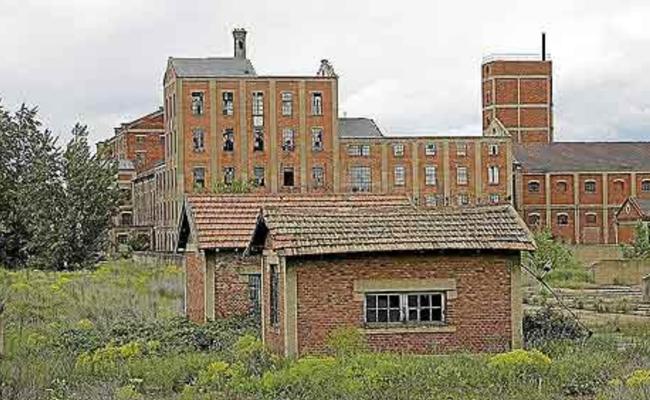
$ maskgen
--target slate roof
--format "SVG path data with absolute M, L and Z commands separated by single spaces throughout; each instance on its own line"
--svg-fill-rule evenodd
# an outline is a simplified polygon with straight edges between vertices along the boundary
M 519 145 L 514 146 L 515 159 L 522 164 L 524 172 L 558 172 L 641 171 L 650 171 L 650 142 L 556 142 L 549 144 L 529 145 L 525 146 Z
M 293 209 L 266 207 L 262 211 L 252 246 L 260 245 L 266 232 L 271 237 L 267 242 L 270 249 L 286 256 L 385 251 L 449 250 L 505 250 L 518 251 L 535 249 L 533 236 L 511 205 L 486 207 L 434 210 L 413 207 L 359 208 L 333 208 L 325 210 L 309 209 Z
M 360 118 L 339 118 L 338 123 L 339 121 L 338 132 L 340 137 L 345 138 L 374 138 L 383 137 L 382 133 L 378 127 L 372 119 L 359 117 Z
M 297 208 L 310 208 L 314 210 L 322 211 L 339 207 L 370 207 L 379 208 L 391 206 L 407 206 L 412 204 L 406 195 L 352 194 L 339 195 L 331 194 L 322 194 L 306 195 L 300 194 L 280 195 L 243 194 L 245 195 L 191 195 L 186 197 L 185 202 L 186 212 L 191 219 L 191 229 L 195 229 L 199 249 L 221 249 L 246 248 L 255 229 L 257 218 L 262 207 L 278 207 L 282 209 Z
M 229 57 L 231 58 L 170 58 L 170 63 L 178 77 L 209 77 L 232 76 L 256 76 L 255 70 L 250 60 L 241 58 Z

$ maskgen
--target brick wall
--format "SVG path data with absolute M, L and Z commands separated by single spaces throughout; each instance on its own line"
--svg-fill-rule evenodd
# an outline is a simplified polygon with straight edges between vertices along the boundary
M 186 315 L 191 321 L 202 323 L 204 319 L 205 312 L 204 308 L 205 300 L 204 292 L 205 282 L 205 257 L 202 253 L 196 252 L 189 252 L 184 254 L 184 259 L 186 286 Z
M 289 261 L 289 267 L 297 270 L 297 325 L 299 354 L 318 353 L 325 351 L 324 343 L 329 333 L 337 328 L 346 326 L 363 327 L 363 296 L 355 295 L 353 288 L 355 279 L 456 279 L 457 298 L 448 300 L 446 315 L 448 324 L 456 328 L 456 332 L 440 333 L 415 333 L 373 334 L 370 329 L 366 330 L 366 337 L 372 349 L 386 351 L 403 351 L 419 353 L 442 352 L 461 350 L 478 351 L 500 351 L 510 348 L 512 336 L 511 321 L 511 273 L 507 265 L 508 257 L 501 255 L 480 254 L 455 256 L 449 255 L 385 255 L 346 257 Z M 266 336 L 271 347 L 278 349 L 277 342 L 282 334 L 280 330 L 277 335 Z
M 215 290 L 214 296 L 215 314 L 215 318 L 224 318 L 247 315 L 251 312 L 252 308 L 249 292 L 249 274 L 260 274 L 260 257 L 250 257 L 242 258 L 239 254 L 231 253 L 211 253 L 208 257 L 207 263 L 214 263 L 215 267 L 215 282 L 214 286 Z

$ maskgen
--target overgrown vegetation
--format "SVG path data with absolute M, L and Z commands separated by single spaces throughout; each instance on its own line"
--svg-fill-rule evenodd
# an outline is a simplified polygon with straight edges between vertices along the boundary
M 647 224 L 640 223 L 635 226 L 635 237 L 634 242 L 630 245 L 622 245 L 623 249 L 623 253 L 626 258 L 646 259 L 650 259 L 650 228 Z
M 76 125 L 72 131 L 72 138 L 65 148 L 58 145 L 56 137 L 49 130 L 41 128 L 36 109 L 30 109 L 23 105 L 15 114 L 10 114 L 0 105 L 0 264 L 13 269 L 26 266 L 60 270 L 86 267 L 95 263 L 99 255 L 106 247 L 111 215 L 117 206 L 120 196 L 116 181 L 117 167 L 114 162 L 104 161 L 91 153 L 87 138 L 88 132 L 85 126 Z
M 587 338 L 571 320 L 548 310 L 526 317 L 525 324 L 527 349 L 498 355 L 457 353 L 440 356 L 422 356 L 371 353 L 362 335 L 355 329 L 340 329 L 328 337 L 328 354 L 288 361 L 271 354 L 260 342 L 255 321 L 247 319 L 232 319 L 197 325 L 179 316 L 183 298 L 182 275 L 178 267 L 141 265 L 126 261 L 103 264 L 94 271 L 58 272 L 0 270 L 0 295 L 7 297 L 7 355 L 0 362 L 0 398 L 9 400 L 180 399 L 319 399 L 526 399 L 642 399 L 650 396 L 650 340 L 647 327 L 639 328 L 634 339 L 623 342 L 611 335 Z

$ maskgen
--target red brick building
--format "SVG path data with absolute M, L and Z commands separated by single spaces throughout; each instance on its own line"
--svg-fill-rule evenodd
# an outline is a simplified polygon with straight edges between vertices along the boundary
M 628 244 L 635 242 L 636 229 L 639 224 L 643 224 L 647 227 L 650 226 L 650 198 L 641 199 L 632 197 L 629 197 L 623 204 L 616 214 L 616 224 L 617 242 Z
M 262 329 L 264 342 L 277 353 L 292 356 L 325 352 L 327 336 L 338 328 L 357 328 L 374 350 L 422 353 L 457 351 L 503 351 L 520 346 L 522 309 L 520 281 L 520 252 L 534 249 L 532 238 L 524 223 L 511 206 L 496 206 L 439 211 L 414 207 L 295 209 L 264 207 L 248 250 L 262 253 Z

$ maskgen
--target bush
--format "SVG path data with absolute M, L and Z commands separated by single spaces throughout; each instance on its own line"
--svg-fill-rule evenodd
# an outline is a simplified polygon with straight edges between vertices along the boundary
M 330 353 L 342 357 L 360 354 L 368 351 L 368 345 L 363 334 L 353 327 L 348 327 L 346 328 L 338 328 L 331 332 L 329 334 L 326 340 L 326 345 Z
M 487 365 L 509 376 L 515 376 L 519 378 L 533 378 L 538 379 L 549 369 L 551 362 L 550 358 L 537 350 L 526 351 L 526 350 L 519 349 L 510 352 L 496 355 L 490 358 Z
M 592 334 L 584 328 L 573 318 L 565 315 L 547 306 L 532 313 L 527 313 L 523 319 L 523 332 L 525 348 L 544 347 L 547 343 L 560 340 L 579 341 L 584 340 Z

